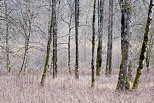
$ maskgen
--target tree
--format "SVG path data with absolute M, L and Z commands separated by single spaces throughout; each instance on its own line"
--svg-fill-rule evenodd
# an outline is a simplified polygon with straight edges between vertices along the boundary
M 129 51 L 130 47 L 130 30 L 131 26 L 130 28 L 131 24 L 131 0 L 120 0 L 121 13 L 121 57 L 122 55 L 120 68 L 119 75 L 118 79 L 117 88 L 115 89 L 123 91 L 130 88 L 129 86 L 130 86 L 128 82 L 127 70 L 129 61 L 130 49 Z
M 94 76 L 95 72 L 94 61 L 95 56 L 94 58 L 95 48 L 95 14 L 96 4 L 96 0 L 94 0 L 94 2 L 93 6 L 94 4 L 93 9 L 93 14 L 92 27 L 92 57 L 91 62 L 92 76 L 91 87 L 94 87 L 94 83 L 95 81 Z
M 75 0 L 75 40 L 76 48 L 76 52 L 75 65 L 75 78 L 78 79 L 79 77 L 79 69 L 78 71 L 79 67 L 78 64 L 79 66 L 78 56 L 79 58 L 78 44 L 78 35 L 79 21 L 79 0 Z
M 50 54 L 51 46 L 50 48 L 52 39 L 52 35 L 53 31 L 52 33 L 53 28 L 51 27 L 53 27 L 52 24 L 53 16 L 52 14 L 51 21 L 49 28 L 49 30 L 48 34 L 49 32 L 48 37 L 47 47 L 45 61 L 44 68 L 41 80 L 40 84 L 42 85 L 40 86 L 44 86 L 45 79 L 47 70 L 47 68 L 49 61 Z M 52 0 L 52 1 L 53 1 L 54 0 Z M 50 9 L 50 6 L 49 7 Z M 49 11 L 50 11 L 50 10 L 49 9 Z M 53 12 L 52 13 L 53 15 Z
M 56 6 L 57 0 L 52 0 L 52 15 L 53 19 L 52 17 L 53 29 L 53 78 L 57 77 L 57 21 L 56 17 L 57 19 L 56 14 Z
M 150 27 L 150 25 L 152 21 L 152 14 L 153 0 L 150 0 L 150 3 L 148 13 L 147 21 L 146 22 L 146 26 L 144 32 L 144 37 L 141 50 L 140 53 L 139 61 L 138 64 L 138 68 L 137 69 L 135 78 L 132 89 L 137 89 L 139 84 L 139 79 L 141 75 L 141 71 L 143 68 L 143 62 L 145 58 L 145 53 L 147 48 L 148 38 Z
M 99 13 L 98 14 L 98 43 L 97 52 L 96 67 L 96 76 L 99 76 L 100 75 L 100 71 L 102 62 L 102 43 L 103 29 L 103 21 L 104 15 L 103 17 L 104 13 L 104 1 L 106 0 L 98 0 L 99 3 L 97 4 L 99 5 L 98 8 Z
M 146 56 L 145 61 L 146 59 L 146 64 L 147 72 L 149 73 L 150 60 L 151 58 L 152 50 L 154 42 L 153 39 L 153 34 L 149 35 L 149 38 L 150 36 L 149 40 L 146 52 Z M 149 32 L 149 34 L 150 34 L 150 33 Z
M 22 28 L 24 33 L 23 34 L 23 35 L 25 38 L 24 52 L 22 64 L 20 68 L 19 74 L 17 75 L 20 75 L 24 68 L 24 72 L 25 71 L 27 63 L 28 59 L 27 61 L 28 57 L 29 43 L 31 34 L 32 26 L 32 22 L 34 15 L 31 9 L 31 2 L 29 1 L 24 1 L 26 6 L 25 10 L 26 11 L 20 14 L 22 14 L 22 18 L 18 18 L 20 19 L 19 22 L 20 24 L 18 25 L 21 25 L 21 29 Z M 19 3 L 20 5 L 20 2 Z
M 106 73 L 104 74 L 109 75 L 111 74 L 112 64 L 112 38 L 113 24 L 113 0 L 109 0 L 109 13 L 108 28 L 108 37 L 107 52 L 106 67 Z
M 6 43 L 6 68 L 8 71 L 9 73 L 11 69 L 10 64 L 10 59 L 9 46 L 9 25 L 8 14 L 9 16 L 8 11 L 7 2 L 8 1 L 4 0 L 5 10 L 5 14 L 6 28 L 6 39 L 5 37 Z

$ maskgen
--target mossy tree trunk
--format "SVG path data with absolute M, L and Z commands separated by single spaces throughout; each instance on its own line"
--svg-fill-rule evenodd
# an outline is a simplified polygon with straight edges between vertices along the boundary
M 111 74 L 112 66 L 112 38 L 113 24 L 113 0 L 109 0 L 109 13 L 108 28 L 108 40 L 107 49 L 107 53 L 106 68 L 106 73 L 104 74 L 109 75 Z
M 145 58 L 145 54 L 147 47 L 148 40 L 148 36 L 150 28 L 150 26 L 152 19 L 152 14 L 153 0 L 150 0 L 149 11 L 148 10 L 148 15 L 146 23 L 146 25 L 144 33 L 144 37 L 142 47 L 140 53 L 139 64 L 137 65 L 139 65 L 137 69 L 135 78 L 132 89 L 137 89 L 139 84 L 139 79 L 141 75 L 141 71 L 143 68 L 143 62 Z
M 95 68 L 94 64 L 95 56 L 94 58 L 95 46 L 95 19 L 96 5 L 96 0 L 94 0 L 93 9 L 93 14 L 92 27 L 92 57 L 91 62 L 92 76 L 91 83 L 91 87 L 94 87 L 95 79 Z
M 45 49 L 47 49 L 46 52 L 45 60 L 44 69 L 42 75 L 40 84 L 42 85 L 40 86 L 44 86 L 45 79 L 48 65 L 49 61 L 50 54 L 51 46 L 52 37 L 53 31 L 53 21 L 52 23 L 53 17 L 53 12 L 52 10 L 51 20 L 48 27 L 49 27 L 48 36 L 47 48 Z M 52 6 L 53 8 L 53 3 Z M 49 8 L 50 10 L 50 5 Z M 51 3 L 50 4 L 51 6 Z
M 129 61 L 130 49 L 130 36 L 131 20 L 131 0 L 120 0 L 121 12 L 121 57 L 122 55 L 120 68 L 118 80 L 117 87 L 116 89 L 119 90 L 123 91 L 130 88 L 129 82 L 128 79 L 127 70 Z
M 78 43 L 78 35 L 79 21 L 79 0 L 75 0 L 75 40 L 76 48 L 76 52 L 75 65 L 75 78 L 78 79 L 79 77 L 79 69 L 78 71 L 79 67 L 78 65 L 80 64 L 78 63 L 79 61 L 78 60 L 79 56 Z
M 104 0 L 99 0 L 98 3 L 99 1 L 98 6 L 99 4 L 98 9 L 99 10 L 98 17 L 98 44 L 97 51 L 96 66 L 96 76 L 99 76 L 100 75 L 102 60 L 102 43 L 103 29 L 103 21 L 104 15 L 103 17 L 104 11 Z

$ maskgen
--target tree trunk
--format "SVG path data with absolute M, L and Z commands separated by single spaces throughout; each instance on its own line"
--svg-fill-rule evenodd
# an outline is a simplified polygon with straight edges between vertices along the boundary
M 52 20 L 53 26 L 53 78 L 57 77 L 57 24 L 56 11 L 56 4 L 57 0 L 52 0 L 52 16 L 53 16 Z
M 104 11 L 104 0 L 101 0 L 97 2 L 101 2 L 97 4 L 99 5 L 98 8 L 99 11 L 98 16 L 99 16 L 98 19 L 98 43 L 97 52 L 96 67 L 96 76 L 99 76 L 100 74 L 101 67 L 102 61 L 102 43 L 103 29 L 103 21 L 104 15 L 103 17 Z
M 154 42 L 153 39 L 153 35 L 152 33 L 149 39 L 149 42 L 147 47 L 146 56 L 146 65 L 147 71 L 149 74 L 149 68 L 151 56 L 151 54 Z
M 8 16 L 8 11 L 7 4 L 6 0 L 4 2 L 5 8 L 5 12 L 6 26 L 6 39 L 5 37 L 6 43 L 6 68 L 8 71 L 9 73 L 11 69 L 10 64 L 9 50 L 9 29 Z
M 108 30 L 108 42 L 107 47 L 108 45 L 107 50 L 107 54 L 106 69 L 106 75 L 110 75 L 111 74 L 112 66 L 112 38 L 113 24 L 113 0 L 109 0 L 109 15 Z
M 127 70 L 129 61 L 130 49 L 130 36 L 131 20 L 131 1 L 129 0 L 121 0 L 120 4 L 121 6 L 121 17 L 122 15 L 121 20 L 121 55 L 122 55 L 120 68 L 118 80 L 117 87 L 116 89 L 119 90 L 123 91 L 130 88 L 129 82 L 128 81 Z
M 71 37 L 71 26 L 70 28 L 71 24 L 72 16 L 71 16 L 69 21 L 70 25 L 69 23 L 69 29 L 68 42 L 68 64 L 69 72 L 71 75 L 71 70 L 70 63 L 71 55 L 70 52 L 71 54 L 70 50 L 71 46 L 70 47 Z
M 95 16 L 96 4 L 96 0 L 94 0 L 93 12 L 93 16 L 92 27 L 92 57 L 91 64 L 92 72 L 92 76 L 91 87 L 94 87 L 94 83 L 95 81 L 94 77 L 95 71 L 94 62 L 95 56 L 94 58 L 95 46 Z
M 75 66 L 75 78 L 78 79 L 79 77 L 79 70 L 78 72 L 79 67 L 78 64 L 79 66 L 78 61 L 79 52 L 78 49 L 78 34 L 79 20 L 79 0 L 75 0 L 75 39 L 76 49 L 76 53 Z
M 31 33 L 31 20 L 27 21 L 29 22 L 28 31 L 28 36 L 26 32 L 25 33 L 25 48 L 24 55 L 22 63 L 19 74 L 17 75 L 20 75 L 23 70 L 24 67 L 24 71 L 25 71 L 27 63 L 28 52 L 29 46 L 29 41 Z
M 51 50 L 51 41 L 52 41 L 52 30 L 53 28 L 52 28 L 53 26 L 52 25 L 53 16 L 50 16 L 51 18 L 49 25 L 48 27 L 50 28 L 48 29 L 48 42 L 47 42 L 47 48 L 46 49 L 48 49 L 46 50 L 46 56 L 45 56 L 45 64 L 44 64 L 44 70 L 43 70 L 42 77 L 41 77 L 41 82 L 40 82 L 41 86 L 44 86 L 45 78 L 46 77 L 47 68 L 49 63 L 50 51 Z M 50 9 L 50 6 L 51 6 L 51 1 L 50 1 L 50 6 L 49 6 L 49 9 Z M 50 11 L 50 10 L 49 10 Z
M 141 71 L 143 68 L 143 62 L 145 58 L 145 54 L 147 46 L 148 40 L 148 36 L 150 28 L 150 25 L 152 21 L 152 14 L 153 0 L 150 0 L 150 2 L 148 14 L 147 21 L 144 33 L 144 38 L 142 46 L 140 53 L 139 64 L 137 65 L 139 65 L 137 69 L 136 75 L 133 85 L 132 89 L 137 89 L 139 84 L 139 79 L 141 75 Z

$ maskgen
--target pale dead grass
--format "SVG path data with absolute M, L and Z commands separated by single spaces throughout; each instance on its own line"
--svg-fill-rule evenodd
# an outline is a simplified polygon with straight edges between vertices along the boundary
M 52 78 L 53 77 L 48 74 L 46 80 L 46 82 L 44 88 L 39 85 L 41 73 L 40 71 L 29 70 L 26 74 L 19 77 L 15 75 L 15 72 L 10 74 L 4 73 L 4 71 L 0 71 L 0 103 L 154 103 L 154 71 L 147 75 L 147 73 L 143 73 L 146 71 L 142 71 L 142 73 L 140 85 L 138 90 L 131 90 L 129 91 L 124 93 L 120 92 L 116 92 L 115 89 L 118 75 L 117 77 L 118 72 L 114 70 L 113 74 L 110 78 L 104 76 L 104 72 L 99 78 L 97 76 L 96 81 L 95 88 L 92 89 L 90 86 L 91 80 L 90 71 L 88 72 L 84 71 L 80 72 L 80 78 L 81 79 L 77 80 L 74 79 L 74 74 L 73 76 L 67 75 L 69 74 L 64 71 L 60 71 L 57 78 L 53 80 Z

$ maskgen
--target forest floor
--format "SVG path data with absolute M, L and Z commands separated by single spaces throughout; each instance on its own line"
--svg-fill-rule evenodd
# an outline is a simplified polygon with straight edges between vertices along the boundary
M 13 72 L 9 74 L 3 71 L 0 71 L 0 103 L 154 103 L 154 71 L 151 70 L 150 74 L 149 74 L 144 70 L 141 77 L 139 87 L 137 90 L 132 90 L 125 92 L 119 92 L 115 91 L 118 75 L 117 77 L 118 71 L 113 71 L 113 74 L 109 77 L 105 77 L 104 72 L 99 78 L 97 77 L 96 79 L 95 88 L 92 89 L 90 86 L 91 82 L 91 77 L 90 72 L 80 71 L 80 76 L 79 80 L 75 80 L 74 78 L 74 74 L 71 76 L 67 73 L 64 71 L 59 71 L 58 76 L 58 77 L 53 80 L 51 75 L 48 74 L 46 78 L 45 86 L 41 87 L 39 83 L 40 81 L 41 71 L 31 70 L 30 70 L 24 75 L 20 75 L 19 77 Z

